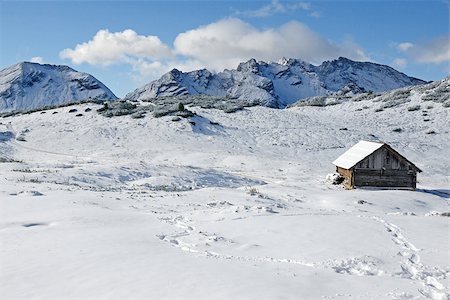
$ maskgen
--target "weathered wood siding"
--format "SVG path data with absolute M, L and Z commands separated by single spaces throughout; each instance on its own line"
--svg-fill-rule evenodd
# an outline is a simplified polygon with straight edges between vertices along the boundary
M 354 168 L 354 186 L 359 187 L 384 187 L 395 188 L 393 187 L 416 189 L 416 176 L 415 172 L 411 171 L 397 170 L 381 170 L 359 169 Z
M 396 187 L 416 189 L 416 172 L 412 164 L 385 147 L 382 147 L 360 162 L 353 168 L 354 176 L 353 182 L 354 186 L 361 186 Z
M 341 175 L 344 177 L 344 187 L 347 189 L 352 189 L 353 187 L 353 171 L 351 170 L 344 169 L 340 167 L 337 167 L 336 171 Z
M 413 166 L 407 161 L 399 157 L 388 149 L 384 147 L 382 147 L 356 165 L 355 168 L 364 169 L 370 169 L 381 170 L 382 168 L 386 169 L 401 170 L 413 170 Z

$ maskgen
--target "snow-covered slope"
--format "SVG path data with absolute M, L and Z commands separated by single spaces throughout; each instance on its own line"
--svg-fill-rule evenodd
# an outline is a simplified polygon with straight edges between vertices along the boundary
M 422 80 L 410 77 L 388 66 L 367 62 L 356 62 L 342 57 L 336 60 L 327 61 L 318 66 L 313 65 L 297 59 L 283 59 L 276 63 L 268 63 L 252 59 L 239 65 L 236 70 L 225 70 L 215 75 L 205 69 L 184 73 L 175 69 L 165 74 L 161 78 L 133 91 L 125 96 L 126 99 L 139 100 L 162 96 L 167 96 L 193 94 L 205 94 L 239 99 L 251 102 L 257 101 L 262 105 L 272 107 L 283 107 L 305 97 L 324 95 L 341 91 L 345 93 L 350 92 L 356 93 L 366 91 L 379 92 L 411 85 L 424 84 Z
M 86 104 L 0 118 L 0 295 L 5 299 L 291 299 L 448 299 L 450 295 L 449 225 L 450 181 L 450 109 L 447 105 L 449 92 L 447 79 L 415 89 L 412 93 L 400 95 L 386 103 L 370 97 L 323 106 L 303 106 L 280 110 L 257 106 L 230 113 L 215 109 L 186 106 L 198 115 L 185 119 L 174 119 L 170 116 L 155 118 L 150 113 L 139 119 L 125 116 L 107 118 L 97 113 L 98 104 Z M 386 142 L 424 171 L 418 175 L 417 191 L 346 189 L 325 182 L 325 174 L 335 172 L 333 161 L 360 140 L 380 140 Z
M 63 104 L 85 99 L 103 99 L 112 100 L 117 98 L 105 85 L 89 74 L 76 71 L 67 66 L 57 65 L 42 64 L 27 62 L 22 62 L 9 67 L 0 71 L 0 112 L 35 109 L 50 105 L 54 105 Z
M 290 105 L 290 107 L 301 106 L 323 106 L 334 105 L 345 102 L 359 102 L 369 100 L 377 104 L 376 111 L 379 112 L 396 106 L 400 106 L 409 103 L 409 110 L 420 110 L 421 105 L 417 103 L 417 99 L 424 105 L 428 106 L 434 103 L 442 104 L 445 107 L 450 107 L 450 76 L 443 79 L 426 84 L 415 86 L 410 86 L 398 89 L 391 90 L 383 93 L 373 93 L 373 92 L 354 94 L 317 96 L 305 98 Z

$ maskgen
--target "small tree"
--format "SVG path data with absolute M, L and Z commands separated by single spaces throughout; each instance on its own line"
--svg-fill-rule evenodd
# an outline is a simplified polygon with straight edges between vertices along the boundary
M 184 104 L 180 102 L 179 104 L 178 102 L 178 111 L 184 111 L 185 109 Z

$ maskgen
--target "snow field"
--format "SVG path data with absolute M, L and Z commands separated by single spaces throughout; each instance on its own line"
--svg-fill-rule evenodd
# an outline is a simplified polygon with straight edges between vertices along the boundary
M 419 111 L 405 112 L 405 107 L 399 106 L 374 114 L 377 103 L 363 101 L 326 107 L 306 107 L 283 110 L 255 107 L 231 114 L 193 107 L 199 116 L 193 119 L 195 126 L 186 121 L 172 122 L 170 117 L 135 119 L 124 117 L 106 118 L 98 115 L 93 104 L 80 105 L 80 111 L 89 106 L 94 109 L 78 119 L 67 113 L 68 108 L 1 119 L 0 131 L 5 138 L 0 143 L 0 154 L 16 161 L 0 164 L 0 294 L 9 299 L 129 299 L 133 298 L 174 299 L 447 299 L 449 295 L 449 219 L 440 214 L 448 212 L 450 157 L 444 154 L 449 145 L 449 110 L 436 105 L 429 113 L 432 120 L 425 125 L 417 120 Z M 359 140 L 376 137 L 388 143 L 422 169 L 417 191 L 369 190 L 346 190 L 326 183 L 325 175 L 335 170 L 332 161 Z M 425 134 L 432 127 L 438 134 Z M 401 133 L 391 131 L 395 127 L 402 127 Z M 15 140 L 21 134 L 26 141 Z M 370 108 L 359 111 L 359 106 Z

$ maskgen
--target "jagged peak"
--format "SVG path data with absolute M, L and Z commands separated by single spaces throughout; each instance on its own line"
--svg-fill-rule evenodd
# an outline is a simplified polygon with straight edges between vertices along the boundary
M 252 58 L 248 60 L 248 61 L 240 63 L 237 68 L 236 70 L 240 72 L 243 72 L 248 71 L 256 74 L 257 73 L 259 72 L 259 65 L 256 59 Z
M 286 57 L 283 56 L 281 59 L 279 59 L 277 63 L 281 65 L 288 65 L 289 61 Z

